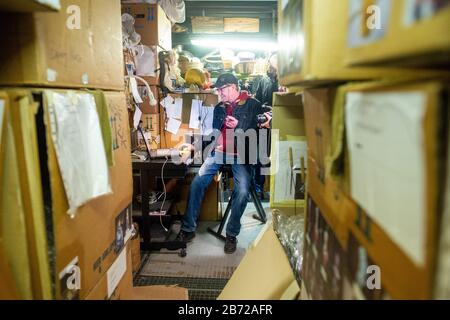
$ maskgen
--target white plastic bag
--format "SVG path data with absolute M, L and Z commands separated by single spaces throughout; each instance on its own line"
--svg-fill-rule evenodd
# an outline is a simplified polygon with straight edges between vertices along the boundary
M 136 53 L 136 74 L 139 76 L 149 76 L 153 77 L 156 76 L 155 70 L 156 68 L 156 48 L 154 47 L 151 48 L 145 45 L 137 45 L 134 49 Z
M 175 23 L 181 23 L 185 22 L 185 5 L 184 0 L 159 0 L 159 4 L 162 8 L 166 14 L 169 19 L 170 20 Z
M 124 47 L 131 47 L 137 45 L 141 40 L 141 36 L 135 30 L 135 26 L 134 28 L 135 21 L 134 17 L 127 13 L 122 14 L 122 31 L 123 43 Z
M 94 198 L 111 193 L 109 178 L 108 167 L 99 120 L 94 97 L 90 94 L 71 91 L 64 93 L 58 93 L 50 90 L 45 92 L 49 109 L 52 137 L 69 205 L 69 213 L 73 218 L 78 208 Z

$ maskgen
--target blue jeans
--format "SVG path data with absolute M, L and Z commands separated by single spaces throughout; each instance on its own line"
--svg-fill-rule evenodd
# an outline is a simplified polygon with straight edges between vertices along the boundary
M 253 170 L 254 168 L 254 180 L 255 190 L 257 193 L 264 192 L 265 177 L 266 176 L 261 174 L 261 170 L 262 166 L 259 162 L 258 164 L 254 165 Z
M 181 229 L 186 232 L 194 232 L 197 226 L 197 222 L 205 192 L 209 186 L 217 172 L 222 168 L 224 161 L 221 153 L 215 152 L 215 156 L 209 156 L 205 161 L 201 167 L 198 174 L 194 179 L 190 188 L 188 202 Z M 233 202 L 230 216 L 226 230 L 227 235 L 236 237 L 240 232 L 241 224 L 240 220 L 247 206 L 247 196 L 249 192 L 252 181 L 251 180 L 250 166 L 243 164 L 238 164 L 234 156 L 227 156 L 226 161 L 227 164 L 233 162 L 231 166 L 234 178 Z

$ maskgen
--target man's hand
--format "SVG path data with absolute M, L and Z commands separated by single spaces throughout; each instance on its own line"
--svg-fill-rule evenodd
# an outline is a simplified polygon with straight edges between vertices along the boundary
M 268 120 L 268 121 L 262 124 L 259 124 L 259 127 L 262 128 L 270 129 L 271 121 L 272 121 L 272 117 L 271 113 L 267 112 L 265 113 L 264 114 Z
M 190 151 L 195 150 L 195 148 L 193 144 L 187 143 L 183 143 L 179 145 L 178 146 L 177 148 L 181 151 Z
M 191 144 L 187 143 L 180 144 L 177 148 L 181 154 L 189 154 L 193 151 L 195 151 L 195 147 Z
M 225 119 L 225 126 L 229 129 L 234 129 L 236 128 L 238 124 L 238 120 L 232 116 L 227 116 Z

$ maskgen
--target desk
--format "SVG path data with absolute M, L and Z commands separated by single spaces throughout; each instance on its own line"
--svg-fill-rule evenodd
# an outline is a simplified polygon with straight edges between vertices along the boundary
M 156 178 L 161 177 L 162 168 L 166 160 L 164 159 L 158 159 L 146 161 L 134 159 L 132 161 L 132 169 L 140 171 L 140 184 L 142 199 L 141 209 L 142 217 L 142 223 L 141 234 L 143 241 L 141 248 L 145 251 L 158 250 L 165 248 L 172 250 L 183 249 L 181 255 L 185 255 L 186 243 L 173 241 L 153 242 L 151 240 L 151 230 L 152 218 L 157 219 L 159 224 L 159 217 L 153 217 L 149 215 L 149 192 L 152 182 L 152 177 L 156 182 Z M 176 164 L 169 160 L 164 167 L 164 178 L 174 178 L 183 179 L 186 175 L 189 167 L 185 164 Z

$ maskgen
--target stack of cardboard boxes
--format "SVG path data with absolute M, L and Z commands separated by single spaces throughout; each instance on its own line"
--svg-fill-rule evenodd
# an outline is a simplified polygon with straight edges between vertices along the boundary
M 127 74 L 134 63 L 134 69 L 131 73 L 144 79 L 149 85 L 157 103 L 156 105 L 151 105 L 145 86 L 139 83 L 138 90 L 143 101 L 138 107 L 142 113 L 141 119 L 143 127 L 150 137 L 148 144 L 150 148 L 173 148 L 185 143 L 188 135 L 192 135 L 200 131 L 189 127 L 192 104 L 192 100 L 201 100 L 203 106 L 215 106 L 218 101 L 218 96 L 211 93 L 200 93 L 196 94 L 182 93 L 169 93 L 169 98 L 165 99 L 161 96 L 159 88 L 159 74 L 156 70 L 160 68 L 158 56 L 160 52 L 172 49 L 171 28 L 172 24 L 160 6 L 156 4 L 134 3 L 130 1 L 122 1 L 122 14 L 130 14 L 134 19 L 134 30 L 141 36 L 140 44 L 134 47 L 131 54 L 129 49 L 125 51 L 125 70 Z M 218 183 L 216 182 L 209 187 L 207 199 L 202 207 L 200 220 L 215 220 L 220 219 L 217 202 L 218 198 Z M 176 133 L 166 130 L 166 126 L 169 120 L 168 111 L 175 107 L 168 104 L 169 99 L 175 104 L 175 99 L 182 100 L 181 114 L 175 119 L 181 122 L 180 126 Z M 148 70 L 150 74 L 155 71 L 153 76 L 139 74 L 140 70 L 138 66 L 139 54 L 142 54 L 143 50 L 150 50 L 153 58 L 151 65 L 155 65 L 155 70 Z M 178 186 L 180 199 L 174 209 L 184 210 L 190 182 L 194 176 L 186 178 L 183 184 Z M 133 112 L 130 117 L 134 116 Z
M 1 25 L 0 40 L 6 44 L 0 52 L 1 68 L 0 85 L 4 87 L 1 91 L 1 177 L 2 181 L 0 247 L 2 266 L 0 274 L 12 288 L 7 291 L 22 299 L 85 299 L 92 298 L 109 299 L 130 297 L 132 287 L 131 257 L 127 242 L 132 228 L 130 206 L 132 194 L 132 183 L 128 115 L 124 89 L 120 1 L 98 0 L 61 0 L 59 12 L 33 12 L 23 13 L 1 12 Z M 111 193 L 90 201 L 78 208 L 72 218 L 67 214 L 69 205 L 52 136 L 48 98 L 50 91 L 64 95 L 75 95 L 86 91 L 94 96 L 101 126 L 110 129 L 109 140 L 103 135 L 105 150 L 110 156 L 108 166 Z M 106 15 L 107 19 L 94 18 Z
M 147 82 L 153 95 L 156 100 L 156 104 L 151 104 L 151 100 L 147 88 L 142 81 L 138 81 L 138 91 L 143 101 L 139 106 L 142 113 L 141 121 L 143 121 L 144 130 L 150 134 L 151 138 L 149 146 L 155 148 L 161 146 L 161 128 L 160 104 L 159 75 L 159 61 L 158 56 L 160 52 L 172 49 L 172 24 L 162 9 L 158 4 L 134 3 L 130 1 L 122 1 L 122 5 L 121 10 L 122 14 L 129 14 L 134 20 L 134 30 L 140 37 L 140 44 L 131 48 L 125 48 L 125 71 L 127 75 L 134 75 L 138 76 Z M 144 61 L 139 57 L 145 57 L 148 61 Z M 148 55 L 144 52 L 148 51 Z M 141 66 L 145 64 L 145 68 Z
M 306 0 L 302 1 L 279 1 L 280 40 L 293 45 L 282 47 L 279 54 L 281 82 L 303 97 L 297 108 L 304 110 L 304 124 L 308 145 L 307 168 L 306 225 L 302 272 L 302 298 L 323 299 L 426 299 L 437 297 L 438 286 L 441 299 L 449 290 L 436 285 L 438 279 L 444 279 L 447 258 L 448 231 L 441 222 L 446 191 L 443 177 L 448 170 L 448 59 L 450 48 L 450 35 L 444 30 L 450 16 L 450 4 L 430 1 L 375 1 L 349 0 L 336 2 L 331 0 Z M 353 80 L 366 81 L 342 84 Z
M 271 156 L 270 203 L 271 209 L 279 209 L 288 214 L 300 214 L 304 212 L 304 195 L 298 195 L 301 188 L 301 172 L 306 173 L 306 141 L 304 121 L 304 115 L 301 95 L 294 93 L 275 93 L 273 101 L 273 113 L 271 141 Z M 299 170 L 292 170 L 296 166 Z

